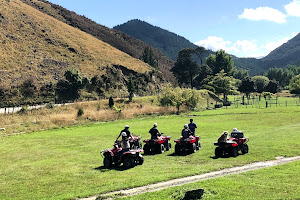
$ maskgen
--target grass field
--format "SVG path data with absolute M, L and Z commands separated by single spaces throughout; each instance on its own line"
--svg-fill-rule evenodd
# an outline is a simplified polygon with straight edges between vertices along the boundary
M 200 174 L 225 168 L 242 165 L 256 161 L 271 160 L 278 156 L 292 156 L 299 155 L 300 145 L 299 135 L 300 121 L 300 106 L 292 107 L 274 107 L 266 109 L 249 108 L 225 109 L 197 112 L 182 115 L 162 116 L 153 118 L 149 117 L 120 121 L 92 124 L 81 126 L 55 129 L 41 132 L 35 132 L 28 134 L 0 138 L 0 199 L 72 199 L 115 190 L 135 187 L 152 183 L 190 175 Z M 137 135 L 141 135 L 144 139 L 150 136 L 148 132 L 154 122 L 158 123 L 158 129 L 174 139 L 179 138 L 181 130 L 192 116 L 198 127 L 197 132 L 201 137 L 202 149 L 194 154 L 183 156 L 174 156 L 174 149 L 161 155 L 145 156 L 145 164 L 125 171 L 121 167 L 110 170 L 102 168 L 102 159 L 99 152 L 104 149 L 111 147 L 119 132 L 125 124 L 129 124 L 133 133 Z M 235 127 L 242 130 L 250 138 L 249 147 L 249 153 L 235 158 L 227 158 L 213 159 L 214 153 L 213 143 L 225 129 L 230 131 Z M 299 164 L 289 164 L 290 170 L 284 170 L 291 173 L 299 168 Z M 214 188 L 214 180 L 205 182 L 208 188 Z M 222 191 L 222 181 L 219 182 L 220 189 L 210 191 Z M 230 179 L 224 178 L 217 180 L 224 180 L 230 185 Z M 246 173 L 256 175 L 256 171 Z M 291 190 L 286 190 L 288 195 Z M 265 172 L 267 178 L 269 172 Z M 245 183 L 243 187 L 248 187 Z
M 125 198 L 125 197 L 116 198 L 116 200 L 134 200 L 145 199 L 149 200 L 164 199 L 183 199 L 185 191 L 194 189 L 203 188 L 204 190 L 204 194 L 202 199 L 209 200 L 227 200 L 235 199 L 239 200 L 274 199 L 300 199 L 300 189 L 299 185 L 300 179 L 299 173 L 300 169 L 300 161 L 296 162 L 274 167 L 262 169 L 245 173 L 218 178 L 185 185 L 180 187 L 175 187 L 162 190 L 157 192 L 147 193 L 140 195 Z

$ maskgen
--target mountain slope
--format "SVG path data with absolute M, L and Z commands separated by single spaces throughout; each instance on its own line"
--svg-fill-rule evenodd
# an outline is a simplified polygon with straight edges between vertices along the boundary
M 297 34 L 297 35 L 286 43 L 285 43 L 271 52 L 265 57 L 261 59 L 262 62 L 265 69 L 267 69 L 271 67 L 284 67 L 288 65 L 300 65 L 300 33 Z
M 148 44 L 129 35 L 119 31 L 105 27 L 83 16 L 78 15 L 74 12 L 72 12 L 58 5 L 56 5 L 44 0 L 21 0 L 25 3 L 39 10 L 44 13 L 53 17 L 63 22 L 90 34 L 103 41 L 128 54 L 137 59 L 141 59 L 143 53 L 146 48 L 149 47 L 151 48 L 155 56 L 158 60 L 158 67 L 161 72 L 164 79 L 170 82 L 177 83 L 173 75 L 170 71 L 174 64 L 172 61 L 157 49 L 149 46 Z
M 184 48 L 196 48 L 197 46 L 186 39 L 176 34 L 160 28 L 152 25 L 140 20 L 136 19 L 135 20 L 131 20 L 121 25 L 115 26 L 114 29 L 121 31 L 130 35 L 145 42 L 150 45 L 159 49 L 167 56 L 174 61 L 176 61 L 178 54 L 178 52 Z M 206 50 L 203 57 L 206 57 L 213 52 L 212 51 Z
M 193 44 L 184 38 L 168 31 L 139 20 L 131 20 L 123 24 L 113 28 L 119 30 L 120 30 L 149 44 L 159 49 L 169 57 L 173 60 L 176 60 L 179 51 L 183 48 L 196 48 L 197 46 Z M 264 58 L 260 59 L 252 58 L 239 58 L 233 55 L 232 56 L 236 66 L 239 68 L 243 68 L 249 70 L 249 75 L 254 75 L 263 73 L 267 70 L 272 67 L 284 67 L 290 64 L 300 64 L 300 34 L 299 34 L 287 43 L 279 47 Z M 213 53 L 214 54 L 215 52 L 209 50 L 204 54 L 204 58 Z
M 0 40 L 2 43 L 0 47 L 0 85 L 20 85 L 25 79 L 32 79 L 37 83 L 43 83 L 57 80 L 63 77 L 64 71 L 69 68 L 78 68 L 86 76 L 92 77 L 93 75 L 106 73 L 101 69 L 104 67 L 119 66 L 138 73 L 147 73 L 153 70 L 149 65 L 103 42 L 92 36 L 40 12 L 18 0 L 0 0 L 1 4 L 0 11 Z

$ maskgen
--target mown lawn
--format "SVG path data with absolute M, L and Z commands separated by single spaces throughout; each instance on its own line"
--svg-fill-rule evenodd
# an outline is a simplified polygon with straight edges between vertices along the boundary
M 232 175 L 214 179 L 199 182 L 178 187 L 174 187 L 162 190 L 157 192 L 147 193 L 126 198 L 122 197 L 116 198 L 116 200 L 134 200 L 145 199 L 149 200 L 164 199 L 173 199 L 178 200 L 183 198 L 185 191 L 202 188 L 204 191 L 203 200 L 233 200 L 231 199 L 241 200 L 276 199 L 289 199 L 291 200 L 300 199 L 300 185 L 299 187 L 300 178 L 299 174 L 300 168 L 300 161 L 287 164 L 248 172 L 236 175 Z
M 267 109 L 247 108 L 214 110 L 180 115 L 164 116 L 153 118 L 149 117 L 123 121 L 93 124 L 82 126 L 58 129 L 21 135 L 0 138 L 0 199 L 72 199 L 115 190 L 135 187 L 165 180 L 208 172 L 258 161 L 275 159 L 276 156 L 292 156 L 299 155 L 300 147 L 299 133 L 300 127 L 300 107 L 284 107 L 276 108 L 272 107 Z M 130 125 L 131 132 L 146 138 L 150 136 L 148 132 L 154 122 L 158 123 L 159 130 L 175 139 L 179 137 L 184 124 L 188 122 L 192 116 L 198 127 L 197 132 L 201 137 L 202 149 L 195 154 L 184 156 L 174 156 L 174 149 L 161 155 L 145 156 L 145 164 L 125 171 L 121 167 L 110 170 L 102 169 L 102 159 L 99 152 L 104 149 L 112 147 L 113 142 L 125 124 Z M 227 158 L 213 159 L 214 153 L 213 143 L 225 129 L 230 131 L 235 127 L 242 130 L 250 138 L 249 147 L 249 154 L 239 156 L 235 158 Z

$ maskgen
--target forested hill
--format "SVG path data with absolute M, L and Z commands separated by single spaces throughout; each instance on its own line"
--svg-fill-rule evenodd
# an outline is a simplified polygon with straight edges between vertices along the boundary
M 288 65 L 300 65 L 300 33 L 297 34 L 297 35 L 286 43 L 277 48 L 271 52 L 265 57 L 261 59 L 264 69 L 268 69 L 268 68 L 276 66 L 277 67 L 284 67 Z
M 131 20 L 121 25 L 115 26 L 114 29 L 120 30 L 149 44 L 159 49 L 166 55 L 173 60 L 176 61 L 177 56 L 179 51 L 184 48 L 196 48 L 197 46 L 186 39 L 178 35 L 140 20 L 134 19 L 136 20 Z M 278 67 L 282 68 L 290 64 L 300 64 L 300 35 L 298 34 L 297 36 L 273 51 L 267 56 L 261 59 L 251 58 L 240 58 L 232 55 L 236 67 L 245 69 L 249 70 L 249 75 L 254 75 L 263 73 L 272 67 Z M 205 52 L 204 58 L 210 54 L 215 52 L 209 50 Z
M 161 50 L 164 54 L 174 61 L 176 61 L 179 51 L 184 48 L 196 48 L 197 46 L 186 39 L 176 34 L 163 29 L 152 25 L 143 21 L 136 19 L 127 22 L 121 25 L 115 26 L 114 29 L 121 31 L 130 35 L 145 42 L 150 45 Z M 205 57 L 214 52 L 208 50 L 202 55 Z
M 124 52 L 137 59 L 141 59 L 144 52 L 146 48 L 151 48 L 153 52 L 154 56 L 158 61 L 158 67 L 166 81 L 176 83 L 176 81 L 173 75 L 170 71 L 174 64 L 172 61 L 159 50 L 150 46 L 146 43 L 131 36 L 120 31 L 103 26 L 83 16 L 79 15 L 60 6 L 49 2 L 44 0 L 20 0 L 23 2 L 37 9 L 42 12 L 55 18 L 63 22 L 81 30 L 94 36 L 99 39 Z

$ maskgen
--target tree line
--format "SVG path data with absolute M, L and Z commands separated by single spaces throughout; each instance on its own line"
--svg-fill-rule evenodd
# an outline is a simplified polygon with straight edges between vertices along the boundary
M 286 68 L 271 68 L 263 75 L 250 77 L 248 71 L 244 69 L 235 68 L 233 58 L 223 50 L 219 50 L 214 54 L 209 55 L 203 63 L 202 56 L 205 49 L 202 47 L 197 47 L 196 49 L 188 48 L 183 49 L 178 53 L 178 57 L 172 69 L 172 71 L 178 80 L 180 87 L 185 87 L 210 90 L 218 95 L 223 94 L 223 100 L 226 101 L 229 94 L 237 94 L 238 91 L 249 97 L 250 93 L 255 92 L 259 93 L 268 92 L 275 94 L 282 89 L 289 89 L 291 93 L 299 94 L 300 83 L 299 82 L 300 66 L 289 66 Z M 196 62 L 197 57 L 201 62 Z

